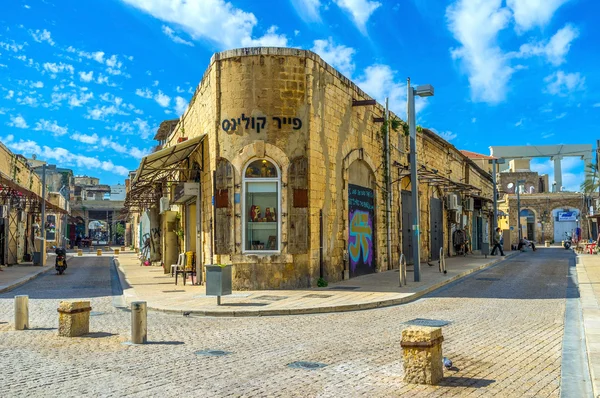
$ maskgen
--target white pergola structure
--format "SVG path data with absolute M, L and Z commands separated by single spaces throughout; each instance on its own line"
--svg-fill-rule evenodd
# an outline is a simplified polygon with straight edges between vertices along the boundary
M 516 159 L 549 158 L 554 161 L 554 181 L 557 191 L 562 191 L 562 178 L 561 159 L 565 157 L 580 157 L 586 164 L 592 162 L 592 154 L 593 148 L 591 144 L 572 144 L 560 145 L 537 145 L 515 146 L 490 146 L 490 155 L 495 158 L 509 160 Z

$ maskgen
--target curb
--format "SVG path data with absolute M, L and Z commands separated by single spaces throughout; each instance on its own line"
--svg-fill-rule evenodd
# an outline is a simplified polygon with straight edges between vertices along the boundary
M 28 275 L 17 280 L 11 283 L 10 285 L 0 288 L 0 294 L 8 292 L 32 280 L 36 278 L 40 275 L 54 269 L 54 266 L 49 266 L 47 265 L 42 267 L 35 273 L 31 275 Z
M 155 311 L 181 315 L 184 311 L 196 316 L 217 317 L 250 317 L 315 314 L 358 311 L 374 309 L 406 304 L 415 301 L 432 292 L 469 275 L 490 267 L 508 259 L 518 256 L 521 252 L 516 252 L 508 255 L 503 258 L 495 259 L 488 263 L 479 266 L 452 277 L 406 297 L 383 300 L 363 303 L 307 308 L 280 309 L 249 311 L 237 310 L 218 311 L 214 310 L 175 310 L 167 308 L 156 307 L 149 304 L 147 308 Z M 122 289 L 125 281 L 130 287 L 123 290 L 123 297 L 128 306 L 133 301 L 139 300 L 133 286 L 128 283 L 126 276 L 117 259 L 115 259 Z

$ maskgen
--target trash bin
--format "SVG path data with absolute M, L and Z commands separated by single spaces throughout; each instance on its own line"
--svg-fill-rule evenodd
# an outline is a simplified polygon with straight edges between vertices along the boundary
M 35 250 L 33 254 L 33 264 L 36 265 L 42 266 L 46 265 L 46 243 L 43 237 L 35 237 L 34 244 Z

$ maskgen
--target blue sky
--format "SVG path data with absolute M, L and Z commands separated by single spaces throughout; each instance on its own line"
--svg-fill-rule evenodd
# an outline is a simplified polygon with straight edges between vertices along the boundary
M 108 0 L 102 1 L 44 0 L 13 0 L 4 4 L 0 19 L 0 140 L 15 152 L 28 156 L 33 153 L 56 164 L 73 168 L 76 174 L 96 175 L 106 184 L 122 182 L 128 170 L 136 169 L 140 158 L 151 150 L 156 129 L 162 120 L 176 118 L 183 112 L 213 53 L 224 49 L 262 45 L 298 47 L 315 51 L 379 101 L 390 96 L 391 109 L 404 118 L 407 76 L 416 84 L 433 83 L 436 96 L 417 102 L 419 124 L 433 129 L 459 148 L 487 154 L 491 145 L 595 143 L 600 111 L 600 53 L 598 49 L 600 2 L 593 0 L 283 0 L 276 1 L 238 0 L 228 2 L 221 0 Z M 583 164 L 578 159 L 567 159 L 563 165 L 564 186 L 575 190 L 582 180 Z M 549 159 L 532 161 L 536 170 L 552 173 Z

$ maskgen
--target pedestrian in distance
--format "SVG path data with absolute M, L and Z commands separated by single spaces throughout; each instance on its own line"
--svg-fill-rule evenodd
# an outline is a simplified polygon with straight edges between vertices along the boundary
M 528 240 L 526 236 L 519 241 L 518 250 L 522 250 L 523 247 L 531 247 L 533 251 L 536 251 L 535 244 L 531 241 Z
M 494 245 L 492 250 L 491 255 L 494 256 L 496 252 L 496 249 L 498 249 L 501 255 L 501 256 L 505 256 L 501 243 L 502 239 L 501 228 L 497 227 L 493 236 L 493 243 Z

